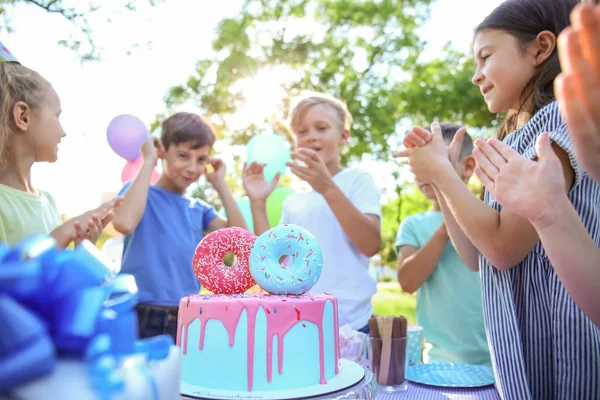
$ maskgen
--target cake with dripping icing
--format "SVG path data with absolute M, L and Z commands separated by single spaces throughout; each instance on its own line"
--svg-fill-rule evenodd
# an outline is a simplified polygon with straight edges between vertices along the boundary
M 222 295 L 194 295 L 181 298 L 179 311 L 177 344 L 181 347 L 181 383 L 208 389 L 247 392 L 282 391 L 320 384 L 324 385 L 338 374 L 339 348 L 338 310 L 336 297 L 326 294 L 276 295 L 264 293 Z

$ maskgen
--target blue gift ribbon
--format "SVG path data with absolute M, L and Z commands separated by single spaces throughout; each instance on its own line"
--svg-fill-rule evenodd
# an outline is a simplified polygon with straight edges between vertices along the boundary
M 137 341 L 137 319 L 135 308 L 138 298 L 138 292 L 134 277 L 127 274 L 113 276 L 110 266 L 92 244 L 85 241 L 73 250 L 58 250 L 54 239 L 46 235 L 33 235 L 12 248 L 0 243 L 0 348 L 0 392 L 5 392 L 52 372 L 60 354 L 67 354 L 86 361 L 92 385 L 102 399 L 109 400 L 124 389 L 125 383 L 121 364 L 124 359 L 135 354 L 145 354 L 145 363 L 136 363 L 135 367 L 148 380 L 155 400 L 159 397 L 158 387 L 147 364 L 155 360 L 162 360 L 168 357 L 173 340 L 167 335 Z
M 105 294 L 105 290 L 100 286 L 73 291 L 71 296 L 66 297 L 56 303 L 57 307 L 54 315 L 53 328 L 52 332 L 54 337 L 56 346 L 60 352 L 75 356 L 83 353 L 90 341 L 96 333 L 98 317 L 102 311 Z
M 14 386 L 18 386 L 32 379 L 50 372 L 54 367 L 56 360 L 54 346 L 44 325 L 39 318 L 13 299 L 0 293 L 0 318 L 2 329 L 0 329 L 0 392 Z

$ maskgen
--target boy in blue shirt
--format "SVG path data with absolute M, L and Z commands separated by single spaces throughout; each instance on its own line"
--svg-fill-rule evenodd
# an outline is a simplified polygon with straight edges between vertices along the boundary
M 192 259 L 197 245 L 206 233 L 229 226 L 237 226 L 247 229 L 242 213 L 237 205 L 225 180 L 225 165 L 221 160 L 209 158 L 215 139 L 214 133 L 208 122 L 198 115 L 191 113 L 177 113 L 163 121 L 161 139 L 151 138 L 141 146 L 144 163 L 133 182 L 127 183 L 121 192 L 125 192 L 123 202 L 115 211 L 113 222 L 114 228 L 125 235 L 121 271 L 135 276 L 139 291 L 139 303 L 137 307 L 140 337 L 144 338 L 168 333 L 176 340 L 177 328 L 178 303 L 183 296 L 199 293 L 200 285 L 192 267 Z M 188 187 L 199 179 L 204 174 L 220 196 L 229 220 L 219 217 L 213 206 L 201 200 L 189 198 L 185 194 Z M 162 160 L 163 171 L 156 185 L 150 186 L 150 177 L 158 159 Z M 212 166 L 213 172 L 207 172 L 207 165 Z
M 433 202 L 433 210 L 407 217 L 402 221 L 397 235 L 396 248 L 398 252 L 398 280 L 403 290 L 409 293 L 417 292 L 416 314 L 418 324 L 423 327 L 423 335 L 426 343 L 431 346 L 429 353 L 429 363 L 446 362 L 490 365 L 491 363 L 484 325 L 482 308 L 481 285 L 479 273 L 470 271 L 463 263 L 450 241 L 432 185 L 417 183 L 418 187 L 425 196 Z M 475 162 L 472 155 L 473 145 L 471 138 L 465 133 L 456 170 L 466 184 L 474 172 Z M 441 124 L 444 141 L 449 145 L 460 126 L 448 124 Z

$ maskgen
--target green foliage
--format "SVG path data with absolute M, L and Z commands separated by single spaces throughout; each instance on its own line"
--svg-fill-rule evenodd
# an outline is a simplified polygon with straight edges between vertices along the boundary
M 398 84 L 402 107 L 416 124 L 427 125 L 435 120 L 446 122 L 462 123 L 469 126 L 479 128 L 483 127 L 496 126 L 497 122 L 482 100 L 479 88 L 470 82 L 474 73 L 472 57 L 453 50 L 448 42 L 444 49 L 444 58 L 435 59 L 426 63 L 415 63 L 410 79 Z
M 430 0 L 246 0 L 238 14 L 218 23 L 213 44 L 214 56 L 199 60 L 194 73 L 183 83 L 170 89 L 165 97 L 167 111 L 185 103 L 195 104 L 221 131 L 219 138 L 233 145 L 243 145 L 253 135 L 268 131 L 290 134 L 286 124 L 291 100 L 305 91 L 325 92 L 344 100 L 354 117 L 350 141 L 342 156 L 344 162 L 357 161 L 367 152 L 380 160 L 387 160 L 403 126 L 413 123 L 425 125 L 435 120 L 466 123 L 472 135 L 486 135 L 496 124 L 494 116 L 489 113 L 477 88 L 470 82 L 475 69 L 471 57 L 446 46 L 440 57 L 425 62 L 420 57 L 425 45 L 415 32 L 429 17 Z M 232 129 L 230 119 L 247 101 L 237 84 L 242 79 L 255 77 L 258 71 L 284 67 L 293 72 L 284 84 L 285 96 L 278 110 L 263 121 Z M 405 216 L 427 210 L 431 203 L 412 185 L 399 186 L 397 199 L 383 206 L 382 237 L 383 241 L 382 260 L 386 264 L 394 263 L 396 258 L 394 243 L 399 223 Z M 218 205 L 218 199 L 208 187 L 200 187 L 195 194 Z M 240 175 L 236 166 L 230 183 L 235 191 L 240 190 Z
M 493 125 L 494 118 L 487 110 L 479 92 L 470 82 L 474 69 L 470 58 L 447 47 L 441 58 L 425 63 L 418 58 L 425 45 L 415 31 L 428 19 L 431 0 L 247 0 L 238 14 L 219 23 L 213 45 L 215 56 L 198 61 L 195 73 L 184 83 L 170 89 L 164 99 L 168 108 L 191 102 L 228 132 L 227 139 L 235 143 L 242 143 L 255 134 L 267 131 L 283 132 L 282 125 L 287 118 L 291 99 L 306 91 L 325 92 L 345 100 L 354 118 L 350 143 L 343 156 L 343 161 L 356 160 L 367 152 L 380 159 L 387 159 L 390 151 L 389 139 L 398 133 L 400 120 L 428 123 L 435 119 L 462 121 L 477 128 Z M 284 66 L 294 72 L 293 78 L 284 83 L 286 94 L 277 113 L 267 118 L 264 124 L 252 125 L 235 130 L 229 129 L 227 121 L 245 102 L 244 94 L 235 88 L 241 79 L 255 76 L 258 70 Z

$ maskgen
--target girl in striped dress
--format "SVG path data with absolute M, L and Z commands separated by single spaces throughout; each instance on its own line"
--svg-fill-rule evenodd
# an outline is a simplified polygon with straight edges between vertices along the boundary
M 431 134 L 416 126 L 403 142 L 408 149 L 395 153 L 395 157 L 406 157 L 417 180 L 431 183 L 436 191 L 453 244 L 468 268 L 481 270 L 484 313 L 498 390 L 503 399 L 600 399 L 600 329 L 590 321 L 574 302 L 557 275 L 533 225 L 524 217 L 499 204 L 491 192 L 487 190 L 483 202 L 473 196 L 449 167 L 449 163 L 455 162 L 461 136 L 448 148 L 442 140 L 439 125 L 433 124 Z M 553 91 L 553 83 L 560 70 L 556 45 L 557 36 L 569 23 L 569 12 L 577 5 L 577 0 L 507 0 L 492 12 L 476 29 L 474 51 L 477 70 L 472 82 L 479 87 L 491 112 L 507 112 L 507 118 L 498 135 L 500 140 L 526 158 L 536 159 L 536 138 L 544 132 L 549 132 L 550 147 L 556 155 L 562 171 L 561 187 L 596 245 L 600 244 L 600 186 L 587 175 L 575 158 L 566 125 L 560 115 Z
M 480 151 L 475 152 L 479 167 L 475 170 L 484 185 L 502 206 L 528 219 L 536 229 L 550 262 L 569 294 L 581 309 L 596 325 L 600 327 L 600 249 L 593 240 L 567 196 L 561 189 L 562 181 L 560 161 L 552 151 L 548 133 L 538 136 L 536 148 L 538 162 L 531 161 L 497 139 L 486 141 L 479 139 L 475 142 Z M 572 19 L 577 26 L 565 29 L 559 38 L 559 53 L 563 71 L 555 83 L 558 104 L 565 118 L 576 156 L 592 179 L 600 184 L 600 39 L 600 6 L 581 4 L 572 14 Z

